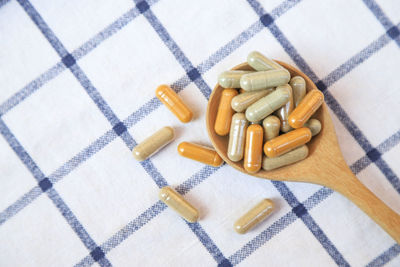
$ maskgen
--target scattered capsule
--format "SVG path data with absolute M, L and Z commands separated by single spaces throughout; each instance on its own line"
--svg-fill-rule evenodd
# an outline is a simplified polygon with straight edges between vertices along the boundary
M 288 102 L 289 101 L 290 93 L 288 89 L 284 86 L 278 86 L 275 91 L 260 99 L 256 102 L 249 106 L 246 111 L 246 117 L 248 121 L 254 122 L 259 121 L 263 119 Z
M 277 63 L 258 52 L 257 51 L 253 51 L 248 55 L 247 59 L 247 63 L 253 68 L 258 71 L 265 71 L 275 69 L 282 69 L 283 67 Z
M 243 158 L 246 133 L 248 122 L 243 113 L 237 113 L 233 115 L 232 120 L 229 137 L 229 143 L 228 148 L 227 155 L 229 159 L 235 162 L 239 161 Z
M 246 139 L 245 150 L 244 163 L 244 167 L 248 173 L 255 173 L 259 171 L 261 167 L 262 159 L 263 132 L 263 128 L 257 124 L 252 124 L 247 128 Z
M 232 116 L 234 112 L 231 106 L 231 102 L 233 98 L 234 97 L 238 94 L 237 90 L 229 88 L 230 89 L 224 89 L 222 92 L 219 105 L 215 123 L 214 127 L 215 131 L 218 135 L 223 136 L 227 135 L 229 133 Z
M 296 108 L 292 112 L 289 117 L 289 122 L 290 126 L 296 129 L 302 127 L 308 120 L 311 116 L 311 115 L 315 113 L 318 108 L 320 107 L 324 100 L 324 96 L 322 92 L 317 89 L 314 89 L 309 92 L 306 95 Z
M 241 234 L 245 234 L 246 233 L 254 227 L 265 219 L 273 212 L 274 208 L 274 204 L 272 200 L 268 199 L 264 199 L 252 208 L 235 222 L 234 225 L 234 229 L 237 233 Z
M 251 91 L 258 90 L 275 87 L 281 85 L 287 84 L 290 79 L 290 74 L 288 70 L 281 68 L 283 69 L 276 69 L 267 71 L 263 71 L 246 74 L 241 77 L 240 82 L 241 88 L 247 91 Z
M 310 129 L 304 127 L 302 128 L 296 129 L 285 134 L 279 136 L 265 143 L 264 148 L 264 153 L 270 158 L 276 157 L 286 153 L 310 141 L 312 136 Z
M 267 171 L 268 171 L 281 167 L 295 163 L 304 159 L 308 156 L 308 148 L 305 144 L 291 151 L 280 156 L 279 156 L 272 158 L 264 157 L 263 159 L 262 168 Z
M 161 188 L 159 192 L 159 199 L 176 212 L 187 221 L 193 223 L 197 221 L 199 217 L 199 213 L 197 209 L 194 207 L 187 201 L 183 198 L 183 196 L 178 193 L 170 187 L 166 186 L 162 188 Z
M 293 92 L 292 87 L 288 84 L 280 86 L 282 87 L 286 87 L 289 93 L 289 101 L 276 111 L 275 114 L 280 118 L 281 122 L 281 131 L 283 132 L 287 132 L 291 130 L 292 129 L 289 124 L 288 121 L 289 114 L 293 111 Z
M 210 165 L 216 167 L 222 165 L 223 161 L 216 151 L 210 148 L 196 144 L 187 142 L 183 142 L 178 145 L 178 152 L 181 156 Z
M 141 161 L 145 160 L 149 157 L 153 155 L 169 143 L 174 139 L 174 129 L 171 127 L 163 127 L 152 135 L 136 146 L 132 151 L 133 155 L 136 160 Z
M 242 93 L 236 96 L 232 99 L 231 106 L 236 112 L 242 112 L 246 110 L 250 105 L 256 102 L 256 101 L 272 92 L 275 89 L 272 88 L 268 89 L 255 91 L 251 91 Z
M 264 136 L 264 140 L 267 141 L 268 141 L 278 136 L 279 135 L 280 127 L 280 123 L 281 123 L 279 118 L 273 115 L 270 115 L 263 120 Z
M 190 122 L 193 116 L 192 112 L 179 97 L 169 86 L 165 85 L 160 85 L 156 90 L 156 95 L 159 100 L 182 122 L 185 123 Z
M 303 126 L 309 128 L 313 136 L 317 135 L 320 131 L 322 127 L 321 124 L 321 122 L 319 120 L 315 119 L 311 118 L 313 119 L 309 119 Z
M 293 91 L 294 107 L 297 107 L 300 102 L 304 97 L 306 93 L 306 83 L 303 77 L 299 76 L 294 76 L 290 81 L 290 86 L 292 87 Z
M 240 78 L 245 74 L 252 73 L 253 71 L 233 70 L 229 71 L 225 71 L 220 74 L 218 78 L 219 85 L 225 88 L 240 88 Z

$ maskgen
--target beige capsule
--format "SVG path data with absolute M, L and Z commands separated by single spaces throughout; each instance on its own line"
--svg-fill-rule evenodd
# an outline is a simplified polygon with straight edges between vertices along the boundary
M 264 136 L 264 141 L 268 141 L 278 136 L 279 134 L 281 121 L 280 120 L 277 116 L 271 115 L 270 115 L 263 120 Z
M 265 219 L 273 212 L 274 208 L 274 204 L 272 200 L 268 199 L 264 199 L 252 208 L 235 222 L 234 225 L 234 229 L 237 233 L 242 234 L 244 234 L 250 230 Z
M 183 198 L 183 196 L 178 193 L 170 187 L 166 186 L 166 187 L 161 188 L 158 195 L 159 195 L 159 199 L 163 202 L 169 207 L 175 211 L 182 217 L 187 221 L 193 223 L 197 221 L 199 217 L 199 213 L 197 209 L 194 207 L 187 201 Z
M 245 74 L 251 73 L 254 71 L 252 71 L 233 70 L 229 71 L 225 71 L 220 74 L 218 78 L 218 81 L 221 86 L 225 88 L 240 88 L 240 81 L 241 77 Z
M 241 77 L 240 81 L 240 85 L 244 90 L 249 91 L 259 90 L 269 88 L 275 87 L 281 85 L 287 84 L 290 79 L 290 74 L 288 70 L 281 68 L 283 69 L 277 69 L 266 71 L 262 71 L 246 74 Z
M 268 171 L 281 167 L 295 163 L 304 159 L 308 156 L 308 148 L 305 144 L 287 153 L 277 157 L 271 158 L 265 157 L 263 158 L 262 167 L 264 170 Z
M 297 107 L 298 105 L 304 97 L 306 93 L 306 83 L 303 77 L 299 76 L 294 76 L 290 81 L 290 86 L 292 87 L 293 91 L 293 95 L 294 107 Z
M 174 129 L 171 127 L 167 126 L 162 128 L 136 146 L 132 151 L 133 155 L 136 160 L 141 161 L 145 160 L 149 157 L 153 155 L 173 140 L 175 135 L 174 133 Z
M 290 93 L 286 87 L 278 87 L 275 91 L 260 99 L 247 108 L 246 113 L 246 118 L 251 122 L 255 122 L 260 121 L 288 102 L 289 100 Z
M 268 58 L 259 52 L 255 51 L 253 51 L 248 55 L 247 59 L 247 63 L 253 68 L 258 71 L 265 71 L 275 69 L 282 69 L 283 67 L 274 61 Z
M 293 110 L 294 109 L 293 92 L 292 87 L 288 84 L 280 86 L 281 87 L 286 87 L 289 93 L 289 99 L 287 103 L 285 104 L 274 113 L 280 118 L 281 122 L 281 131 L 285 133 L 291 130 L 292 130 L 292 128 L 289 124 L 288 122 L 288 118 L 290 114 Z
M 246 135 L 247 125 L 248 127 L 248 122 L 244 114 L 245 113 L 237 113 L 233 115 L 231 125 L 229 137 L 229 141 L 227 155 L 229 159 L 235 162 L 239 161 L 243 158 Z
M 273 87 L 269 89 L 255 91 L 245 92 L 238 95 L 233 98 L 231 104 L 232 109 L 236 111 L 237 112 L 242 112 L 246 110 L 250 105 L 256 102 L 256 101 L 274 91 Z
M 312 118 L 313 119 L 309 119 L 303 126 L 309 128 L 313 136 L 317 135 L 321 130 L 322 126 L 320 121 Z

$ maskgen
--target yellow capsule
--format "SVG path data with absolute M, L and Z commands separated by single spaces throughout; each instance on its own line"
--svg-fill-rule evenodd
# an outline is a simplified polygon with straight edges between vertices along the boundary
M 313 118 L 309 120 L 304 124 L 304 128 L 305 127 L 309 128 L 313 136 L 317 135 L 320 131 L 322 127 L 320 120 L 314 119 Z
M 273 88 L 268 89 L 255 91 L 245 92 L 233 97 L 231 104 L 231 107 L 237 112 L 242 112 L 244 111 L 251 105 L 261 98 L 267 95 L 272 92 L 273 92 Z
M 265 71 L 275 69 L 280 69 L 284 68 L 274 61 L 266 57 L 262 54 L 256 51 L 253 51 L 248 55 L 247 60 L 248 64 L 254 69 L 258 71 Z
M 229 142 L 228 146 L 227 155 L 229 159 L 235 162 L 239 161 L 243 158 L 246 133 L 248 122 L 245 117 L 246 116 L 242 113 L 237 113 L 233 115 L 232 120 L 229 137 Z
M 295 163 L 304 159 L 308 156 L 308 149 L 306 145 L 303 145 L 299 147 L 280 156 L 279 156 L 272 158 L 264 157 L 263 159 L 262 168 L 267 171 L 268 171 L 281 167 Z
M 156 90 L 156 95 L 159 100 L 182 122 L 185 123 L 190 122 L 193 116 L 192 112 L 172 89 L 167 85 L 160 85 Z
M 273 115 L 270 115 L 263 120 L 264 136 L 264 140 L 267 141 L 268 141 L 278 136 L 279 135 L 280 127 L 281 122 L 279 118 Z
M 310 141 L 311 137 L 312 137 L 310 129 L 303 127 L 305 128 L 300 128 L 279 136 L 265 143 L 264 148 L 264 153 L 270 158 L 279 156 L 288 152 Z
M 215 131 L 218 135 L 223 136 L 227 135 L 229 133 L 232 116 L 234 112 L 234 111 L 231 106 L 231 102 L 233 98 L 234 97 L 238 94 L 237 90 L 233 89 L 224 89 L 221 95 L 219 106 L 214 127 Z
M 288 70 L 281 68 L 283 69 L 277 69 L 266 71 L 260 71 L 243 75 L 240 80 L 240 87 L 247 91 L 251 91 L 265 89 L 275 87 L 281 85 L 287 84 L 290 79 L 290 74 Z
M 210 165 L 216 167 L 220 166 L 223 162 L 222 158 L 220 157 L 216 151 L 210 148 L 203 146 L 187 142 L 183 142 L 178 145 L 178 152 L 181 156 Z
M 260 202 L 241 217 L 234 223 L 234 229 L 237 233 L 242 234 L 244 234 L 250 230 L 255 226 L 264 220 L 273 212 L 274 208 L 274 204 L 272 200 L 268 199 L 264 199 Z
M 289 99 L 287 103 L 282 106 L 282 107 L 275 111 L 275 114 L 280 118 L 281 122 L 281 131 L 283 132 L 287 132 L 291 130 L 292 129 L 289 124 L 288 121 L 289 114 L 292 112 L 294 107 L 293 102 L 293 92 L 292 87 L 288 84 L 280 86 L 283 87 L 285 87 L 289 93 Z
M 251 173 L 255 173 L 259 171 L 261 167 L 262 159 L 263 132 L 263 128 L 257 124 L 252 124 L 247 128 L 245 150 L 244 163 L 244 167 L 247 172 Z
M 304 97 L 306 93 L 306 83 L 303 77 L 299 76 L 295 76 L 290 80 L 290 84 L 293 90 L 293 93 L 294 107 L 297 107 L 300 102 Z
M 176 212 L 187 221 L 193 223 L 197 221 L 199 217 L 199 213 L 198 210 L 194 207 L 187 201 L 178 193 L 170 187 L 166 186 L 166 187 L 161 188 L 159 192 L 159 199 Z
M 290 126 L 296 129 L 302 127 L 308 120 L 311 116 L 311 115 L 315 113 L 318 108 L 320 107 L 324 100 L 324 96 L 322 92 L 316 89 L 314 89 L 307 93 L 307 94 L 299 104 L 293 111 L 289 116 L 289 122 Z

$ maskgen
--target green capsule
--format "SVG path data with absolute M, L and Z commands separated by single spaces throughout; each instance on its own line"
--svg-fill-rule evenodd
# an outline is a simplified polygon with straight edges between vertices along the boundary
M 294 107 L 297 107 L 300 102 L 304 97 L 306 93 L 306 83 L 303 77 L 299 76 L 294 76 L 290 81 L 290 86 L 292 87 L 293 91 L 293 95 Z
M 254 72 L 252 71 L 232 70 L 230 71 L 225 71 L 220 74 L 218 78 L 218 81 L 221 86 L 225 88 L 240 88 L 240 80 L 243 75 L 248 74 Z
M 281 122 L 279 118 L 277 116 L 271 115 L 269 116 L 268 116 L 263 120 L 264 136 L 264 141 L 268 141 L 278 136 L 279 134 Z
M 289 124 L 288 122 L 288 118 L 290 114 L 293 110 L 294 109 L 293 100 L 293 92 L 292 87 L 288 84 L 280 86 L 282 87 L 286 87 L 289 93 L 289 101 L 276 111 L 275 114 L 280 118 L 281 122 L 281 131 L 285 133 L 291 130 L 292 130 L 292 128 Z
M 236 111 L 237 112 L 242 112 L 246 110 L 250 105 L 256 102 L 256 101 L 272 92 L 275 89 L 271 88 L 269 89 L 246 92 L 240 94 L 234 97 L 231 102 L 232 109 Z
M 320 131 L 322 127 L 320 121 L 316 119 L 310 119 L 304 124 L 304 128 L 305 127 L 309 128 L 313 136 L 317 135 Z
M 273 158 L 265 157 L 263 158 L 262 167 L 264 170 L 268 171 L 294 163 L 300 161 L 304 159 L 308 156 L 308 152 L 309 152 L 307 145 L 303 145 L 291 151 L 280 156 L 274 157 Z
M 227 151 L 227 155 L 229 159 L 235 162 L 239 161 L 243 158 L 246 133 L 248 122 L 245 117 L 246 116 L 242 113 L 237 113 L 232 116 L 232 120 L 230 129 L 228 149 Z
M 288 83 L 290 79 L 290 74 L 288 70 L 281 68 L 283 69 L 277 69 L 266 71 L 262 71 L 246 74 L 241 77 L 240 81 L 240 85 L 244 90 L 249 91 L 259 90 L 278 86 L 283 85 Z
M 282 69 L 283 67 L 277 63 L 270 59 L 266 57 L 262 54 L 256 51 L 252 51 L 248 56 L 247 59 L 248 64 L 253 68 L 258 71 L 264 71 L 276 69 Z

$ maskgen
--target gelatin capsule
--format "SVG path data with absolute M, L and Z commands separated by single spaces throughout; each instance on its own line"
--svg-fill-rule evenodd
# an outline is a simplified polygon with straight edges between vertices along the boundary
M 296 129 L 302 127 L 316 111 L 321 105 L 322 104 L 324 100 L 324 96 L 322 92 L 317 89 L 314 89 L 309 92 L 306 95 L 296 108 L 293 111 L 289 116 L 289 122 L 290 126 Z
M 310 129 L 304 127 L 302 128 L 296 129 L 285 134 L 279 136 L 265 143 L 264 148 L 264 153 L 270 158 L 276 157 L 286 153 L 310 141 L 312 135 Z
M 242 112 L 246 110 L 250 105 L 256 102 L 256 101 L 272 92 L 273 92 L 274 88 L 269 89 L 254 91 L 245 92 L 238 95 L 233 98 L 231 104 L 232 109 L 236 111 L 237 112 Z
M 287 84 L 290 79 L 290 74 L 287 70 L 282 68 L 283 69 L 276 69 L 267 71 L 263 71 L 246 74 L 241 77 L 240 82 L 241 88 L 247 91 L 251 91 L 265 89 L 275 87 L 281 85 Z
M 247 128 L 246 137 L 245 151 L 244 162 L 244 167 L 248 173 L 255 173 L 259 171 L 261 167 L 262 159 L 263 132 L 263 128 L 257 124 L 252 124 Z
M 243 113 L 237 113 L 233 115 L 232 120 L 229 137 L 229 143 L 228 148 L 227 155 L 229 159 L 235 162 L 239 161 L 243 158 L 246 133 L 248 122 Z
M 308 156 L 308 147 L 305 145 L 303 145 L 299 147 L 280 156 L 279 156 L 272 158 L 264 157 L 263 159 L 262 168 L 267 171 L 268 171 L 281 167 L 295 163 L 304 159 Z
M 270 115 L 263 120 L 264 136 L 264 141 L 268 141 L 278 136 L 279 135 L 280 127 L 280 123 L 281 123 L 279 118 L 273 115 Z
M 247 119 L 251 122 L 261 121 L 263 119 L 288 102 L 289 100 L 290 93 L 286 87 L 282 87 L 278 86 L 276 90 L 264 97 L 260 99 L 248 107 L 245 114 Z
M 240 88 L 240 78 L 245 74 L 252 73 L 253 71 L 233 70 L 229 71 L 225 71 L 220 74 L 218 78 L 219 85 L 225 88 Z
M 233 98 L 234 97 L 238 94 L 237 90 L 233 89 L 224 89 L 222 92 L 219 105 L 215 123 L 214 127 L 215 131 L 218 135 L 223 136 L 227 135 L 229 133 L 232 116 L 234 112 L 234 111 L 231 106 L 231 102 Z
M 166 186 L 162 188 L 161 188 L 159 192 L 159 199 L 176 212 L 187 221 L 193 223 L 197 221 L 199 217 L 199 213 L 197 209 L 190 204 L 189 202 L 184 199 L 182 195 L 181 195 L 170 187 Z
M 320 131 L 322 127 L 321 124 L 321 122 L 319 120 L 315 119 L 311 118 L 313 119 L 309 119 L 303 126 L 309 128 L 313 136 L 317 135 Z
M 265 71 L 275 69 L 282 69 L 283 67 L 274 61 L 268 58 L 262 54 L 256 51 L 253 51 L 248 55 L 247 59 L 247 63 L 254 69 L 258 71 Z
M 196 144 L 187 142 L 183 142 L 178 145 L 178 152 L 181 156 L 210 165 L 216 167 L 220 166 L 223 162 L 222 158 L 220 157 L 216 151 L 210 148 Z
M 179 97 L 169 86 L 165 85 L 160 85 L 156 90 L 156 95 L 159 100 L 182 122 L 185 123 L 190 122 L 193 116 L 192 112 Z
M 289 114 L 293 111 L 294 108 L 293 103 L 293 92 L 292 87 L 288 84 L 280 86 L 282 87 L 286 87 L 289 93 L 289 99 L 287 103 L 285 104 L 274 113 L 280 118 L 281 122 L 281 131 L 283 132 L 287 132 L 291 130 L 292 129 L 289 124 L 288 121 Z
M 172 141 L 174 138 L 174 129 L 171 127 L 166 126 L 162 128 L 136 146 L 132 151 L 133 155 L 136 160 L 141 161 L 145 160 L 156 153 L 162 148 Z
M 297 107 L 298 105 L 304 97 L 306 93 L 306 83 L 303 77 L 299 76 L 294 76 L 290 81 L 290 86 L 292 87 L 293 91 L 294 107 Z
M 264 199 L 256 205 L 247 212 L 234 223 L 234 229 L 237 233 L 241 234 L 245 234 L 246 233 L 258 224 L 264 220 L 273 212 L 274 208 L 274 204 L 272 200 L 268 199 Z

